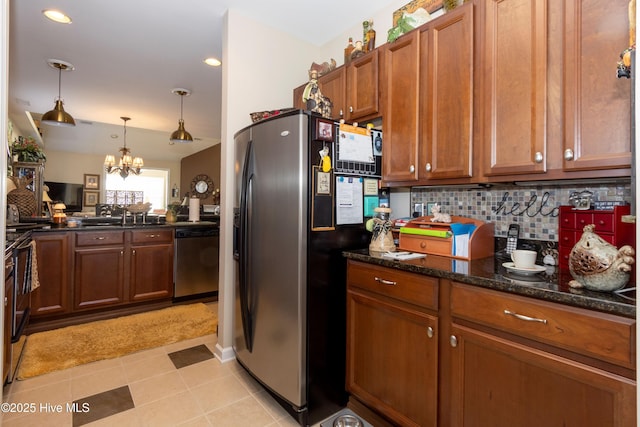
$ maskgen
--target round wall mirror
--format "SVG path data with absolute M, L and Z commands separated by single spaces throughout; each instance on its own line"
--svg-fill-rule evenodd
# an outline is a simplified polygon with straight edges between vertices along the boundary
M 207 198 L 211 194 L 213 190 L 213 182 L 209 176 L 205 174 L 200 174 L 193 178 L 191 185 L 191 193 L 197 197 L 203 199 Z

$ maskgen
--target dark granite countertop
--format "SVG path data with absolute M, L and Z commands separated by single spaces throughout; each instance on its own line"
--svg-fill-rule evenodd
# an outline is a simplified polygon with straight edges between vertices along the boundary
M 41 228 L 34 229 L 33 232 L 38 233 L 44 232 L 75 231 L 98 231 L 102 230 L 106 231 L 121 230 L 147 229 L 154 228 L 173 228 L 196 227 L 219 227 L 219 223 L 212 221 L 200 221 L 196 222 L 181 221 L 173 223 L 161 223 L 133 224 L 129 223 L 124 226 L 116 223 L 99 225 L 93 224 L 86 225 L 84 224 L 73 227 L 63 226 L 47 225 Z
M 549 266 L 546 271 L 532 276 L 522 276 L 509 273 L 502 264 L 509 260 L 492 257 L 469 261 L 463 261 L 429 254 L 424 258 L 402 261 L 391 260 L 371 255 L 367 249 L 342 252 L 346 258 L 420 274 L 449 279 L 468 284 L 573 306 L 585 308 L 632 318 L 636 317 L 635 285 L 630 285 L 622 292 L 599 292 L 570 288 L 568 282 L 572 279 L 568 271 Z

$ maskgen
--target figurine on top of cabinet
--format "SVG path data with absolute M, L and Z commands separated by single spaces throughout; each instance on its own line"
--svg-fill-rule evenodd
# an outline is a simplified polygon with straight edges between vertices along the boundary
M 604 240 L 594 232 L 594 224 L 585 225 L 582 237 L 571 250 L 569 258 L 569 270 L 574 279 L 568 283 L 573 288 L 585 288 L 596 291 L 613 291 L 623 288 L 629 280 L 635 253 L 634 249 L 628 245 L 623 246 L 619 249 Z
M 318 75 L 318 70 L 313 68 L 309 70 L 309 75 L 310 79 L 303 92 L 302 97 L 306 109 L 313 112 L 319 113 L 326 118 L 331 118 L 333 105 L 330 99 L 322 94 L 317 81 Z

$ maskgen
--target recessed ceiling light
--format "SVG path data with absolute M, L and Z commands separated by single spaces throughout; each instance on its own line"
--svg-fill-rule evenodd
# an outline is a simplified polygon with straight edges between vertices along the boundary
M 41 12 L 45 15 L 44 16 L 53 21 L 58 23 L 69 24 L 73 21 L 70 17 L 59 11 L 51 9 L 46 9 L 48 10 L 44 10 Z
M 216 67 L 221 65 L 221 61 L 215 58 L 211 57 L 204 60 L 204 62 L 208 65 Z

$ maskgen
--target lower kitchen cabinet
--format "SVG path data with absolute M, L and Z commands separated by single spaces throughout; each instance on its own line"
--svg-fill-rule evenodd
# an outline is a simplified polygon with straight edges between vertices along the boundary
M 438 329 L 438 318 L 428 311 L 435 306 L 437 301 L 437 279 L 349 262 L 347 306 L 347 390 L 362 403 L 375 409 L 395 424 L 406 426 L 435 426 L 437 419 L 438 347 L 435 333 Z
M 125 301 L 125 283 L 124 279 L 125 261 L 125 231 L 120 231 L 75 232 L 74 267 L 74 310 L 79 310 L 121 304 Z
M 31 318 L 36 318 L 40 316 L 65 314 L 70 312 L 72 308 L 71 301 L 71 272 L 69 251 L 70 247 L 70 234 L 66 232 L 51 232 L 42 233 L 33 233 L 32 238 L 36 245 L 36 254 L 38 262 L 38 277 L 40 286 L 31 292 Z
M 452 418 L 450 426 L 518 426 L 522 427 L 557 426 L 635 426 L 635 381 L 600 369 L 483 332 L 454 324 L 451 330 L 453 341 L 451 383 L 452 406 L 449 413 Z
M 347 274 L 347 389 L 350 394 L 350 404 L 366 419 L 384 420 L 379 425 L 428 426 L 531 426 L 604 426 L 625 427 L 636 426 L 636 406 L 635 319 L 628 318 L 418 274 L 349 259 Z
M 37 246 L 38 266 L 40 285 L 32 294 L 32 317 L 36 322 L 60 319 L 67 314 L 91 313 L 94 309 L 125 308 L 135 303 L 169 300 L 173 295 L 173 269 L 174 243 L 173 228 L 159 228 L 145 227 L 144 229 L 118 230 L 93 230 L 49 232 L 33 233 Z
M 161 298 L 168 298 L 172 296 L 173 282 L 173 257 L 174 253 L 173 238 L 173 230 L 137 230 L 132 232 L 131 239 L 131 254 L 129 300 L 133 302 Z

